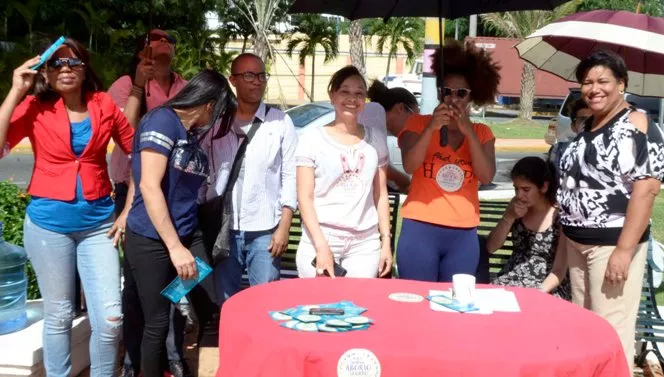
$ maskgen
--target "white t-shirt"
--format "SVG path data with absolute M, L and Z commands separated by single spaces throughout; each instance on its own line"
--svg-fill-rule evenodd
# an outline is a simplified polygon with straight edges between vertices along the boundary
M 373 198 L 373 181 L 379 167 L 387 166 L 388 156 L 385 127 L 376 127 L 364 126 L 365 138 L 355 145 L 344 145 L 335 141 L 328 133 L 328 127 L 319 127 L 305 130 L 300 136 L 296 156 L 296 167 L 306 166 L 314 168 L 314 207 L 320 224 L 323 229 L 328 228 L 362 232 L 377 226 L 378 218 L 376 207 Z

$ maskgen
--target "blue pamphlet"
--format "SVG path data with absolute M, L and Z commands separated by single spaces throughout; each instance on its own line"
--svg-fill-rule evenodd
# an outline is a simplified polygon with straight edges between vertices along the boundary
M 195 260 L 198 274 L 196 279 L 183 280 L 178 276 L 165 288 L 161 292 L 162 295 L 166 297 L 174 303 L 179 303 L 182 298 L 201 281 L 212 272 L 212 268 L 197 256 Z
M 444 295 L 433 295 L 431 296 L 427 296 L 427 299 L 430 301 L 461 313 L 475 311 L 481 309 L 474 304 L 475 303 L 463 304 L 459 303 L 459 302 L 451 297 Z
M 36 65 L 30 68 L 34 70 L 38 68 L 48 61 L 53 54 L 65 41 L 65 38 L 66 37 L 62 36 L 57 40 L 45 51 L 40 55 L 40 62 Z

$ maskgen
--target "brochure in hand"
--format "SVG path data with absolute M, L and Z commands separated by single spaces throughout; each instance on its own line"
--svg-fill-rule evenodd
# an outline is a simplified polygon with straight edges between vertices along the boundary
M 162 295 L 166 297 L 174 303 L 179 303 L 181 299 L 199 283 L 212 272 L 212 268 L 197 256 L 195 260 L 198 274 L 196 279 L 183 280 L 178 276 L 165 288 L 161 292 Z

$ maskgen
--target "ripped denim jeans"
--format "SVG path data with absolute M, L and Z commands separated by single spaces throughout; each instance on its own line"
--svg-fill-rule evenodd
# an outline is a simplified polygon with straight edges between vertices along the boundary
M 120 288 L 120 272 L 118 252 L 106 234 L 112 224 L 111 218 L 99 227 L 91 230 L 66 234 L 57 233 L 39 227 L 26 216 L 24 224 L 24 246 L 35 271 L 43 299 L 44 311 L 44 363 L 47 377 L 69 377 L 71 373 L 71 329 L 74 316 L 75 278 L 78 269 L 84 291 L 89 319 L 92 331 L 89 345 L 90 351 L 90 377 L 115 376 L 119 338 L 121 334 L 122 314 Z

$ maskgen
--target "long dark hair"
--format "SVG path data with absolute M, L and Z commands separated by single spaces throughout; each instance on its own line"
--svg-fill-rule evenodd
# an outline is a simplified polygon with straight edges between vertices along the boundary
M 81 60 L 84 64 L 85 76 L 81 88 L 83 101 L 89 93 L 95 92 L 103 90 L 102 82 L 92 69 L 91 62 L 91 56 L 88 50 L 79 42 L 71 38 L 66 38 L 63 45 L 69 47 L 77 58 Z M 57 100 L 61 96 L 54 91 L 41 74 L 37 74 L 36 77 L 33 93 L 40 101 L 48 101 Z M 53 41 L 39 50 L 44 51 Z M 41 69 L 46 69 L 44 64 Z
M 218 122 L 222 122 L 218 132 L 213 138 L 220 138 L 227 134 L 231 126 L 237 105 L 236 97 L 233 93 L 227 80 L 223 75 L 213 70 L 207 69 L 202 71 L 192 78 L 185 87 L 169 100 L 160 107 L 166 107 L 174 109 L 188 109 L 214 102 L 214 106 L 210 124 L 214 126 Z
M 380 103 L 386 111 L 390 111 L 397 104 L 402 103 L 412 111 L 418 107 L 417 99 L 411 92 L 404 88 L 387 88 L 382 82 L 375 80 L 369 88 L 368 91 L 368 96 L 372 102 Z
M 516 178 L 524 179 L 541 189 L 545 183 L 548 183 L 548 188 L 545 194 L 545 196 L 551 205 L 555 205 L 557 201 L 556 194 L 557 196 L 558 181 L 555 167 L 552 163 L 539 157 L 531 156 L 520 159 L 513 167 L 510 174 L 512 181 Z

